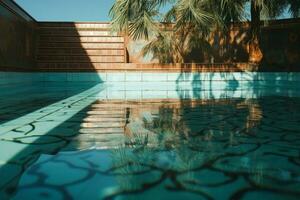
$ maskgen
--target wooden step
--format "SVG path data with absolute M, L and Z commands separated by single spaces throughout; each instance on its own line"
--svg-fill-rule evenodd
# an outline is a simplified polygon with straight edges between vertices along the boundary
M 42 22 L 38 24 L 40 37 L 39 38 L 37 62 L 39 69 L 52 70 L 50 69 L 63 70 L 69 69 L 84 70 L 92 70 L 95 64 L 104 64 L 106 63 L 111 64 L 124 63 L 126 59 L 125 56 L 125 38 L 117 35 L 117 34 L 110 31 L 111 26 L 110 23 L 92 22 Z
M 39 49 L 38 54 L 39 55 L 48 55 L 67 56 L 108 56 L 113 55 L 124 56 L 124 52 L 125 53 L 124 49 L 107 49 L 109 50 L 103 49 L 89 49 L 85 50 L 80 48 L 70 48 L 72 49 L 66 48 L 68 49 Z
M 91 49 L 123 49 L 124 47 L 124 43 L 78 43 L 80 42 L 74 43 L 64 43 L 56 42 L 46 43 L 40 42 L 39 45 L 39 49 L 43 49 L 48 48 L 46 49 L 56 48 L 54 49 L 61 48 L 74 48 Z
M 37 63 L 37 66 L 39 70 L 54 71 L 52 70 L 61 71 L 67 71 L 71 70 L 76 71 L 94 71 L 98 68 L 105 69 L 112 69 L 117 65 L 115 64 L 119 65 L 119 63 L 53 63 L 43 62 L 41 62 L 41 61 Z M 124 64 L 122 63 L 120 63 L 120 64 Z
M 98 37 L 105 36 L 116 37 L 120 37 L 117 33 L 109 31 L 99 30 L 80 30 L 64 29 L 66 30 L 58 29 L 40 29 L 40 31 L 39 32 L 41 37 L 47 36 L 46 37 L 52 36 L 65 37 L 75 37 L 73 36 L 80 37 L 88 37 L 93 36 Z
M 111 70 L 115 71 L 122 70 L 130 71 L 130 70 L 134 71 L 139 70 L 147 71 L 156 70 L 156 68 L 151 65 L 148 66 L 135 64 L 129 63 L 131 64 L 123 63 L 69 63 L 63 62 L 59 63 L 43 62 L 39 61 L 41 62 L 38 62 L 38 67 L 39 69 L 52 70 L 61 70 L 61 71 L 73 69 L 74 71 L 78 70 L 79 71 L 83 71 L 88 70 L 86 71 L 103 70 Z M 165 67 L 157 68 L 161 70 L 172 71 L 182 71 L 183 69 L 179 67 L 174 66 L 171 68 Z
M 71 63 L 75 63 L 79 62 L 83 63 L 87 62 L 94 63 L 123 63 L 125 59 L 124 56 L 116 56 L 112 55 L 114 56 L 38 56 L 37 60 L 38 62 L 43 61 L 41 62 L 46 62 L 50 63 L 51 62 L 60 63 L 64 62 Z
M 43 33 L 47 32 L 50 33 L 54 33 L 64 31 L 78 32 L 81 31 L 98 31 L 111 32 L 111 30 L 106 28 L 84 28 L 68 27 L 41 27 L 38 29 L 39 33 Z
M 104 43 L 122 43 L 124 42 L 124 38 L 122 37 L 115 37 L 105 36 L 97 37 L 93 36 L 87 37 L 61 37 L 53 36 L 49 37 L 43 36 L 41 37 L 40 38 L 40 42 L 45 43 L 53 42 L 57 43 L 61 42 L 66 43 L 79 43 L 83 42 L 87 43 L 91 42 L 93 43 L 97 42 Z
M 42 23 L 38 23 L 38 27 L 43 28 L 75 28 L 104 28 L 109 29 L 111 27 L 110 23 L 106 23 L 88 22 L 40 22 Z

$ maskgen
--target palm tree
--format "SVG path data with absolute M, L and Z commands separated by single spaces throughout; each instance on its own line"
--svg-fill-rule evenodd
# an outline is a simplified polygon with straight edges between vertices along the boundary
M 259 38 L 261 34 L 261 18 L 263 17 L 266 19 L 274 18 L 279 16 L 284 12 L 287 7 L 294 18 L 299 16 L 300 6 L 300 0 L 250 0 L 251 5 L 251 9 L 250 36 L 251 36 L 249 46 L 249 61 L 252 62 L 258 62 L 262 60 L 263 55 L 260 49 L 259 40 Z
M 208 54 L 212 54 L 211 46 L 208 41 L 211 35 L 211 32 L 215 32 L 217 30 L 221 30 L 226 32 L 231 31 L 227 28 L 234 22 L 244 19 L 243 13 L 244 9 L 244 4 L 245 0 L 183 0 L 178 0 L 174 5 L 172 9 L 166 14 L 165 19 L 166 23 L 174 23 L 174 32 L 172 41 L 178 43 L 177 47 L 180 54 L 178 62 L 181 62 L 191 53 L 194 48 L 202 51 Z
M 209 34 L 220 22 L 216 16 L 213 8 L 210 1 L 188 0 L 180 0 L 175 2 L 173 6 L 170 11 L 165 14 L 164 22 L 169 24 L 173 24 L 173 31 L 163 31 L 164 38 L 169 38 L 167 41 L 171 42 L 173 47 L 173 52 L 172 52 L 174 56 L 173 60 L 174 62 L 183 63 L 192 50 L 194 48 L 207 46 L 207 38 Z
M 236 13 L 241 11 L 243 7 L 240 0 L 221 0 L 221 4 L 219 0 L 138 0 L 117 0 L 110 11 L 110 15 L 112 18 L 112 28 L 114 31 L 121 32 L 128 35 L 135 40 L 143 38 L 147 40 L 152 39 L 143 49 L 144 55 L 150 52 L 162 62 L 170 62 L 183 63 L 193 48 L 199 48 L 206 51 L 209 47 L 207 38 L 212 30 L 222 27 L 232 21 L 241 19 Z M 171 3 L 172 7 L 167 13 L 161 13 L 159 9 L 167 3 Z M 164 27 L 159 23 L 165 23 Z M 167 24 L 173 24 L 169 28 Z M 228 10 L 228 12 L 223 12 L 223 10 Z
M 137 0 L 117 0 L 109 12 L 112 19 L 112 29 L 130 36 L 133 40 L 144 39 L 150 41 L 143 50 L 144 54 L 152 53 L 152 55 L 160 60 L 160 62 L 170 62 L 183 63 L 193 48 L 199 48 L 205 51 L 209 51 L 208 37 L 211 31 L 218 29 L 225 30 L 233 22 L 237 22 L 245 19 L 245 3 L 250 2 L 251 12 L 249 54 L 249 62 L 259 62 L 262 58 L 262 53 L 260 49 L 259 40 L 261 29 L 261 16 L 271 17 L 278 16 L 288 5 L 290 10 L 294 15 L 298 15 L 300 4 L 295 2 L 300 0 Z M 166 13 L 161 13 L 159 10 L 169 2 L 173 7 Z M 160 24 L 165 23 L 165 25 Z
M 260 44 L 259 39 L 261 31 L 261 17 L 262 15 L 267 16 L 272 11 L 271 7 L 273 2 L 266 0 L 250 0 L 250 11 L 251 15 L 250 26 L 250 32 L 249 53 L 249 61 L 252 62 L 259 62 L 261 61 L 263 56 L 262 52 L 260 48 Z
M 116 0 L 116 1 L 110 11 L 110 15 L 112 19 L 112 30 L 117 32 L 121 32 L 127 34 L 135 40 L 143 38 L 147 40 L 152 35 L 158 32 L 158 25 L 156 21 L 161 19 L 158 18 L 160 14 L 158 10 L 170 0 Z
M 122 32 L 129 35 L 135 40 L 142 38 L 148 40 L 149 38 L 153 39 L 145 47 L 143 51 L 145 55 L 150 52 L 155 56 L 157 56 L 161 62 L 177 62 L 181 63 L 185 62 L 185 58 L 194 44 L 198 42 L 190 42 L 196 39 L 203 38 L 208 34 L 211 27 L 215 21 L 210 4 L 210 1 L 196 0 L 179 0 L 175 1 L 169 0 L 142 0 L 138 1 L 132 0 L 117 0 L 110 12 L 112 19 L 112 29 L 118 32 Z M 165 14 L 160 12 L 160 8 L 169 2 L 174 6 Z M 168 25 L 163 26 L 158 22 L 173 23 L 169 29 Z

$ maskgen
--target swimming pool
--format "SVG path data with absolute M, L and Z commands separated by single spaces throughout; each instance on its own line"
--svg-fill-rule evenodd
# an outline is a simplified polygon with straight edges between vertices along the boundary
M 67 75 L 40 74 L 30 75 L 30 80 L 21 83 L 17 81 L 1 85 L 0 114 L 0 171 L 1 175 L 0 188 L 0 199 L 151 199 L 155 198 L 166 199 L 250 199 L 258 198 L 279 199 L 298 199 L 300 192 L 300 102 L 298 75 L 255 74 L 255 84 L 253 78 L 245 79 L 250 74 L 205 74 L 210 78 L 203 82 L 203 74 L 163 75 L 147 74 L 141 82 L 137 74 L 130 73 L 122 82 L 122 74 L 101 76 L 101 82 L 93 77 L 94 82 L 86 79 L 91 77 L 72 74 L 73 80 Z M 236 78 L 243 75 L 243 79 Z

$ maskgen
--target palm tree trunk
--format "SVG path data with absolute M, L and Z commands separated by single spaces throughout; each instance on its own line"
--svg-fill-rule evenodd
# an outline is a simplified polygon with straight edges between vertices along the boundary
M 260 19 L 261 21 L 260 15 L 261 9 L 255 2 L 255 0 L 251 0 L 251 24 L 250 31 L 251 37 L 249 45 L 249 61 L 257 63 L 261 61 L 263 56 L 262 52 L 260 48 L 260 43 L 259 38 L 261 30 L 260 24 L 261 26 Z

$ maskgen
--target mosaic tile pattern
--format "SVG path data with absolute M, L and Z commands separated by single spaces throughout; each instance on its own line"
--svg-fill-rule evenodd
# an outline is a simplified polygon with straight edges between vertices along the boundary
M 10 86 L 9 90 L 3 90 L 3 94 L 4 98 L 0 100 L 0 111 L 1 115 L 0 120 L 0 175 L 1 179 L 0 184 L 0 199 L 6 199 L 8 198 L 4 191 L 11 190 L 8 188 L 17 184 L 20 176 L 25 169 L 38 159 L 41 153 L 54 153 L 59 151 L 67 142 L 66 138 L 71 135 L 77 135 L 74 130 L 81 122 L 82 118 L 78 118 L 80 111 L 83 110 L 96 100 L 94 96 L 104 87 L 100 85 L 96 86 L 84 84 L 75 88 L 71 85 L 62 87 L 39 87 L 28 86 L 22 90 L 20 86 L 16 88 Z M 24 97 L 15 96 L 16 92 Z M 77 122 L 75 119 L 75 114 L 77 116 Z M 63 126 L 58 126 L 63 123 Z
M 164 100 L 146 101 L 97 100 L 94 93 L 100 89 L 96 88 L 78 95 L 85 97 L 81 101 L 34 122 L 35 129 L 29 124 L 14 130 L 14 133 L 1 135 L 1 149 L 20 149 L 19 153 L 8 163 L 4 163 L 5 158 L 1 157 L 0 173 L 5 177 L 1 182 L 1 197 L 18 199 L 152 199 L 158 196 L 163 199 L 298 199 L 300 191 L 300 99 L 284 97 L 264 97 L 257 99 L 184 100 L 168 101 Z M 63 101 L 65 106 L 78 98 L 72 96 L 69 101 Z M 51 129 L 51 123 L 65 121 Z M 50 130 L 47 134 L 42 134 L 45 129 Z M 5 154 L 0 154 L 9 158 L 13 156 Z M 71 117 L 65 118 L 66 113 Z M 14 175 L 15 178 L 5 176 Z

